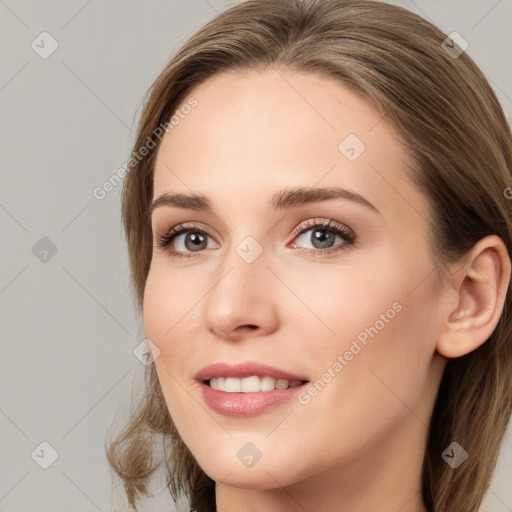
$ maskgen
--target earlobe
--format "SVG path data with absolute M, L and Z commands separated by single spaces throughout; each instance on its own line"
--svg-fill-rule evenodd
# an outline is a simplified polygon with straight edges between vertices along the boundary
M 508 286 L 510 281 L 511 265 L 510 259 L 503 241 L 495 235 L 490 235 L 482 239 L 473 247 L 465 263 L 454 275 L 454 290 L 457 295 L 457 306 L 447 311 L 437 343 L 437 351 L 442 355 L 449 358 L 461 357 L 476 349 L 490 337 L 496 326 L 502 313 Z

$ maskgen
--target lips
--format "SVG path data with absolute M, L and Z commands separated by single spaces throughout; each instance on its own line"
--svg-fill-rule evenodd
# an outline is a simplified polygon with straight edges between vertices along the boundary
M 295 374 L 291 372 L 261 363 L 255 362 L 245 362 L 233 365 L 223 362 L 218 362 L 207 366 L 200 370 L 194 377 L 199 384 L 199 389 L 204 402 L 214 411 L 222 415 L 241 418 L 255 416 L 272 410 L 276 407 L 289 403 L 309 384 L 309 379 L 303 375 Z M 295 383 L 295 387 L 289 387 L 285 389 L 278 389 L 277 384 L 274 390 L 258 391 L 253 389 L 247 392 L 237 392 L 232 389 L 228 391 L 223 391 L 210 386 L 210 380 L 218 377 L 241 379 L 254 376 L 269 377 L 286 384 L 282 381 L 301 381 Z

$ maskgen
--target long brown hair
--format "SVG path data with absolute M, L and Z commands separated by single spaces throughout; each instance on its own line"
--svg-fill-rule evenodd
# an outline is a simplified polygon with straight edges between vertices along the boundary
M 127 242 L 136 303 L 141 311 L 144 289 L 152 256 L 152 234 L 147 210 L 152 199 L 154 163 L 160 140 L 157 128 L 165 125 L 195 86 L 226 70 L 256 70 L 270 67 L 311 73 L 338 80 L 369 99 L 398 130 L 414 163 L 409 176 L 429 198 L 431 244 L 440 269 L 459 259 L 480 239 L 493 233 L 501 238 L 512 255 L 512 208 L 505 191 L 512 183 L 512 138 L 509 124 L 488 81 L 465 51 L 457 56 L 449 48 L 459 49 L 439 28 L 403 8 L 372 0 L 247 0 L 224 11 L 193 35 L 179 50 L 153 84 L 143 110 L 133 155 L 151 139 L 155 147 L 136 162 L 123 181 L 122 216 Z M 512 409 L 512 389 L 511 296 L 508 288 L 503 313 L 491 337 L 476 350 L 463 357 L 448 360 L 432 413 L 422 471 L 422 498 L 430 512 L 477 511 L 492 478 L 500 446 Z M 215 482 L 203 472 L 176 431 L 164 401 L 154 365 L 146 367 L 146 392 L 125 428 L 105 446 L 109 462 L 122 481 L 132 509 L 147 490 L 148 481 L 160 466 L 167 471 L 169 492 L 176 499 L 184 495 L 197 512 L 215 511 Z M 469 458 L 455 471 L 440 456 L 454 440 L 468 452 Z M 163 439 L 164 453 L 156 457 L 155 441 L 158 435 Z

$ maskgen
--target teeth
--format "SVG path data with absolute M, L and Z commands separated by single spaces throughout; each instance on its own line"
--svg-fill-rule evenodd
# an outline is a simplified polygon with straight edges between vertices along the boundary
M 228 377 L 225 380 L 224 390 L 228 392 L 241 392 L 241 379 Z
M 274 378 L 267 376 L 265 376 L 261 378 L 261 382 L 260 387 L 261 391 L 271 391 L 275 389 L 276 380 Z
M 210 379 L 210 385 L 212 389 L 220 390 L 225 389 L 225 384 L 226 378 L 222 377 L 217 377 L 219 378 L 214 378 Z
M 303 381 L 297 380 L 289 381 L 285 379 L 274 379 L 273 377 L 265 376 L 261 377 L 257 376 L 250 376 L 245 378 L 223 377 L 211 378 L 209 382 L 211 388 L 217 390 L 227 392 L 239 392 L 252 393 L 262 391 L 272 391 L 275 389 L 286 389 L 290 387 L 295 387 L 301 385 Z
M 276 389 L 287 389 L 289 385 L 289 381 L 284 379 L 279 379 L 276 383 Z
M 251 376 L 246 378 L 241 379 L 237 379 L 233 378 L 233 380 L 241 381 L 241 391 L 247 393 L 260 392 L 260 378 L 257 376 Z

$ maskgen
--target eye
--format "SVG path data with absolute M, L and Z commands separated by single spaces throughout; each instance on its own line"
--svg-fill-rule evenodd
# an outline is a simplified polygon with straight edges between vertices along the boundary
M 348 246 L 353 244 L 356 238 L 352 230 L 332 220 L 320 219 L 311 219 L 296 228 L 293 232 L 294 240 L 302 240 L 301 244 L 310 242 L 314 248 L 298 247 L 293 241 L 290 246 L 296 248 L 301 253 L 315 256 L 329 254 L 344 249 Z M 173 228 L 159 236 L 156 245 L 165 250 L 173 257 L 184 257 L 188 258 L 198 256 L 204 249 L 221 247 L 218 243 L 214 242 L 208 247 L 208 239 L 212 237 L 206 228 L 201 228 L 195 223 L 184 223 Z M 335 245 L 337 237 L 341 244 Z M 305 236 L 308 232 L 312 232 L 309 236 Z
M 208 238 L 211 238 L 207 231 L 198 227 L 193 223 L 185 223 L 177 226 L 159 236 L 156 245 L 161 248 L 166 249 L 172 257 L 194 257 L 198 253 L 208 248 Z M 220 247 L 220 243 L 213 242 L 214 249 Z M 186 251 L 191 251 L 190 253 Z
M 299 233 L 294 240 L 301 240 L 312 245 L 313 249 L 305 247 L 299 247 L 294 243 L 289 244 L 293 247 L 296 247 L 302 253 L 315 256 L 320 255 L 330 254 L 337 251 L 346 249 L 347 246 L 353 244 L 355 240 L 355 234 L 348 228 L 332 220 L 316 219 L 311 219 L 305 223 L 306 227 L 303 224 L 297 227 L 294 233 Z M 342 243 L 338 245 L 334 245 L 336 241 L 337 237 Z

